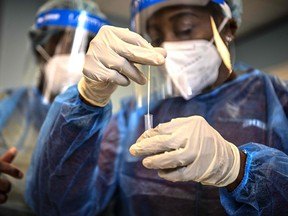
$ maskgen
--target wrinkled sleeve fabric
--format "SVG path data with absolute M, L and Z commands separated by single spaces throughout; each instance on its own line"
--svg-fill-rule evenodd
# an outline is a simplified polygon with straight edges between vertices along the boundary
M 107 125 L 111 117 L 111 103 L 103 107 L 91 107 L 84 104 L 79 98 L 79 94 L 76 86 L 73 86 L 64 93 L 56 98 L 41 129 L 37 145 L 34 151 L 27 178 L 26 191 L 26 201 L 37 215 L 73 215 L 77 216 L 86 215 L 95 215 L 104 208 L 102 200 L 103 195 L 95 186 L 99 171 L 98 160 L 102 136 Z
M 230 215 L 288 215 L 288 210 L 287 206 L 288 202 L 288 147 L 287 143 L 288 139 L 288 91 L 287 84 L 276 77 L 265 74 L 259 74 L 265 89 L 265 102 L 266 132 L 266 142 L 261 144 L 251 142 L 239 147 L 240 150 L 246 152 L 247 156 L 244 178 L 238 187 L 230 193 L 224 188 L 220 188 L 220 196 L 221 202 L 226 211 Z
M 244 177 L 241 183 L 234 191 L 230 193 L 224 188 L 220 188 L 220 196 L 222 204 L 229 215 L 288 215 L 288 210 L 286 207 L 288 200 L 288 156 L 283 152 L 276 149 L 259 144 L 254 143 L 250 143 L 240 147 L 240 150 L 246 152 L 247 158 Z

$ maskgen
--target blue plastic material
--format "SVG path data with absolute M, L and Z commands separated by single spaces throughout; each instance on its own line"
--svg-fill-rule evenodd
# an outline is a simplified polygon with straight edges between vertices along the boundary
M 276 78 L 269 76 L 258 71 L 243 75 L 234 80 L 224 84 L 212 92 L 200 95 L 188 101 L 181 98 L 171 98 L 150 106 L 150 112 L 154 117 L 154 125 L 169 121 L 173 118 L 195 115 L 201 115 L 227 140 L 238 146 L 248 154 L 244 180 L 231 194 L 222 188 L 220 197 L 218 188 L 203 185 L 193 182 L 171 182 L 161 179 L 157 174 L 157 170 L 150 170 L 143 167 L 141 157 L 134 157 L 130 155 L 129 148 L 144 131 L 144 116 L 147 111 L 145 107 L 141 109 L 136 108 L 135 101 L 130 99 L 123 101 L 123 109 L 109 120 L 111 113 L 111 103 L 104 108 L 90 107 L 80 101 L 76 85 L 62 95 L 58 96 L 51 109 L 41 131 L 39 142 L 33 158 L 31 169 L 28 178 L 28 184 L 26 196 L 28 202 L 38 215 L 96 215 L 108 208 L 112 208 L 112 212 L 116 212 L 118 216 L 126 216 L 225 215 L 288 215 L 287 201 L 288 197 L 288 122 L 287 118 L 288 108 L 288 91 L 287 86 Z
M 133 17 L 138 13 L 145 9 L 146 8 L 151 6 L 155 4 L 157 4 L 162 2 L 166 2 L 169 0 L 133 0 L 132 3 L 133 7 L 132 8 L 132 17 Z M 224 4 L 225 1 L 223 0 L 210 0 L 210 1 L 220 4 Z
M 141 13 L 143 10 L 156 4 L 164 2 L 166 2 L 169 0 L 132 0 L 131 3 L 131 20 L 134 20 L 137 14 Z M 235 18 L 239 26 L 241 22 L 241 20 L 243 7 L 242 2 L 242 0 L 209 0 L 215 3 L 221 4 L 225 4 L 223 3 L 226 2 L 230 8 L 232 13 L 232 17 Z M 177 0 L 174 1 L 177 2 Z
M 51 9 L 53 10 L 46 11 L 38 15 L 36 19 L 36 27 L 39 28 L 47 26 L 58 26 L 65 27 L 82 28 L 93 33 L 97 33 L 101 27 L 101 26 L 105 25 L 109 25 L 108 21 L 102 18 L 88 13 L 84 11 L 71 10 L 65 9 Z
M 224 4 L 225 1 L 223 0 L 211 0 L 212 2 L 220 4 Z

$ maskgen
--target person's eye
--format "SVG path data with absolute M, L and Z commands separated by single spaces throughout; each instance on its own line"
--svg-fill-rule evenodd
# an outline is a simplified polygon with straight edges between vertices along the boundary
M 195 28 L 197 25 L 197 21 L 194 15 L 189 13 L 181 13 L 183 14 L 179 14 L 173 18 L 173 27 L 174 35 L 179 39 L 188 39 L 192 37 L 195 32 Z
M 176 29 L 174 32 L 176 36 L 181 38 L 184 37 L 189 37 L 191 36 L 193 32 L 193 28 L 191 27 L 188 28 Z

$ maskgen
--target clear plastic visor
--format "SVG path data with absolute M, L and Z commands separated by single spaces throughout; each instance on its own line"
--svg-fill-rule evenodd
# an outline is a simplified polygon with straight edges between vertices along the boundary
M 88 48 L 89 42 L 93 37 L 89 32 L 80 28 L 74 29 L 68 26 L 63 32 L 59 32 L 55 35 L 52 36 L 48 42 L 42 45 L 40 44 L 36 46 L 36 56 L 40 71 L 38 79 L 38 85 L 43 95 L 45 102 L 50 102 L 60 93 L 64 91 L 70 86 L 77 83 L 80 79 L 82 75 L 82 70 L 84 62 L 85 54 Z
M 149 97 L 151 101 L 151 109 L 153 106 L 153 102 L 157 102 L 160 100 L 165 99 L 171 97 L 180 96 L 179 90 L 175 86 L 171 79 L 163 68 L 163 66 L 158 67 L 152 66 L 150 68 L 151 73 L 150 78 L 150 93 Z M 215 32 L 214 32 L 205 40 L 211 41 L 215 40 L 215 36 L 218 37 L 216 46 L 218 51 L 222 59 L 223 51 L 219 51 L 223 46 L 225 50 L 225 45 L 222 40 L 219 36 L 219 32 L 216 32 L 222 30 L 226 23 L 231 17 L 231 13 L 230 9 L 226 3 L 222 4 L 217 4 L 213 3 L 216 8 L 218 7 L 218 12 L 222 18 L 222 25 L 216 26 Z M 135 21 L 135 28 L 139 34 L 140 34 L 150 42 L 152 41 L 150 37 L 147 33 L 146 23 L 149 17 L 146 16 L 149 14 L 151 15 L 157 13 L 153 7 L 147 8 L 137 15 Z M 147 106 L 148 102 L 147 100 L 148 96 L 148 85 L 142 86 L 135 84 L 135 96 L 137 103 L 137 107 L 142 107 Z M 141 69 L 140 70 L 145 72 L 148 71 L 148 66 L 138 65 Z M 209 24 L 212 30 L 212 25 L 209 18 Z M 157 7 L 158 10 L 163 9 L 163 7 Z M 206 39 L 204 38 L 197 38 L 197 40 Z M 194 40 L 194 38 L 190 38 L 187 40 Z M 224 53 L 227 55 L 227 49 Z M 232 71 L 227 71 L 227 74 L 231 72 Z M 166 6 L 171 8 L 171 5 Z M 219 44 L 219 39 L 221 40 Z M 199 5 L 196 6 L 199 7 Z
M 146 1 L 142 0 L 144 1 L 136 1 L 132 4 L 131 19 L 131 26 L 132 30 L 143 36 L 148 40 L 149 40 L 149 36 L 147 33 L 147 20 L 154 14 L 160 10 L 165 8 L 172 7 L 182 6 L 189 7 L 189 6 L 196 7 L 205 7 L 209 4 L 213 4 L 217 7 L 219 8 L 219 12 L 221 13 L 223 17 L 232 18 L 231 10 L 230 9 L 228 5 L 222 0 L 181 0 L 176 1 L 174 0 L 154 0 Z
M 35 30 L 31 32 L 32 51 L 31 56 L 31 65 L 27 67 L 26 80 L 34 80 L 33 85 L 37 86 L 42 94 L 45 102 L 49 103 L 60 93 L 66 90 L 70 86 L 77 83 L 82 76 L 82 70 L 84 62 L 84 58 L 90 42 L 96 34 L 101 26 L 104 25 L 109 24 L 106 20 L 86 13 L 86 12 L 57 9 L 40 14 L 36 20 Z

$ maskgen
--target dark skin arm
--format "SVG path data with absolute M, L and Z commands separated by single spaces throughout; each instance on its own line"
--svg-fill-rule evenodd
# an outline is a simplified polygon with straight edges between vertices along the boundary
M 240 184 L 244 176 L 245 171 L 245 167 L 247 156 L 242 152 L 240 152 L 240 168 L 239 173 L 235 181 L 227 186 L 226 185 L 227 190 L 231 192 L 232 191 Z
M 0 173 L 4 173 L 18 179 L 20 179 L 23 177 L 23 173 L 17 168 L 15 166 L 11 165 L 11 163 L 15 157 L 17 153 L 17 151 L 15 147 L 11 147 L 13 148 L 8 149 L 4 154 L 0 156 Z M 0 176 L 0 204 L 5 203 L 7 200 L 7 195 L 11 189 L 11 182 L 3 176 Z

